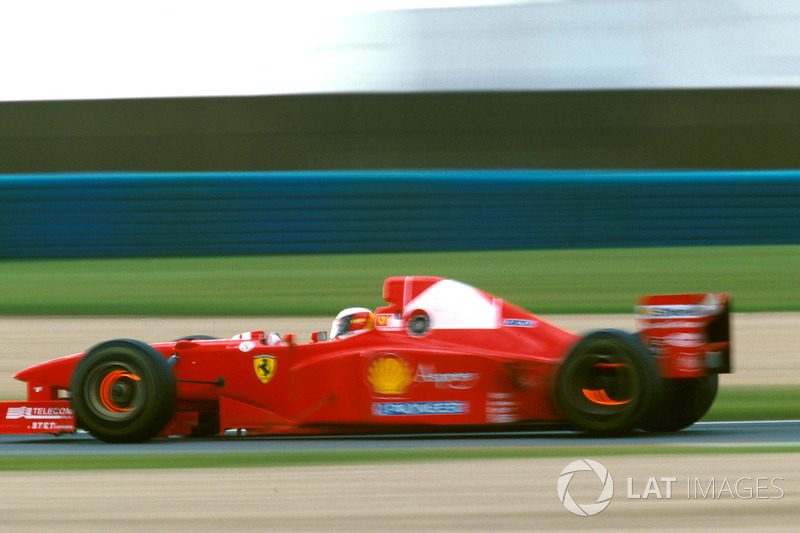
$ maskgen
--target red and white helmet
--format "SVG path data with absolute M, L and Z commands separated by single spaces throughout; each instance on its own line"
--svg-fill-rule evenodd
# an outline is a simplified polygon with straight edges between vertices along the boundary
M 332 324 L 330 338 L 332 340 L 336 338 L 344 337 L 368 331 L 374 327 L 374 313 L 367 308 L 359 307 L 351 307 L 343 310 L 337 315 Z

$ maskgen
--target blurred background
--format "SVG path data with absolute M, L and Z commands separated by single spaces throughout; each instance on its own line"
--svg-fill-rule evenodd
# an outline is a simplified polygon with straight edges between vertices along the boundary
M 800 4 L 788 1 L 742 0 L 614 0 L 466 1 L 232 2 L 174 1 L 9 3 L 0 8 L 6 26 L 0 37 L 0 259 L 28 259 L 366 252 L 411 252 L 800 244 Z M 793 267 L 780 257 L 764 268 L 785 272 Z M 626 280 L 599 280 L 612 289 Z M 432 269 L 423 273 L 449 275 L 451 271 Z
M 2 80 L 0 87 L 0 172 L 7 173 L 128 170 L 183 171 L 415 168 L 646 168 L 733 169 L 798 168 L 800 128 L 800 6 L 796 2 L 760 0 L 652 1 L 618 0 L 462 1 L 291 2 L 291 6 L 259 1 L 205 2 L 82 2 L 9 3 L 0 8 L 7 26 L 0 36 Z

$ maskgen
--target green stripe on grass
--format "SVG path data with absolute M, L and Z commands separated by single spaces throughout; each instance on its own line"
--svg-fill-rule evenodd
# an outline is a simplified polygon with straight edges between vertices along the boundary
M 386 276 L 416 274 L 446 277 L 469 283 L 536 313 L 632 312 L 635 297 L 642 294 L 696 292 L 732 292 L 736 311 L 800 311 L 800 246 L 713 247 L 410 253 L 396 254 L 298 255 L 263 256 L 0 261 L 0 315 L 133 315 L 172 316 L 227 315 L 332 315 L 345 306 L 360 305 L 371 307 L 381 305 L 382 282 Z
M 76 456 L 0 456 L 0 471 L 58 471 L 81 470 L 158 469 L 211 468 L 241 468 L 378 463 L 389 462 L 472 460 L 499 459 L 528 459 L 568 457 L 635 455 L 654 455 L 770 453 L 800 453 L 800 443 L 789 445 L 683 446 L 679 445 L 663 446 L 638 445 L 601 447 L 597 446 L 538 447 L 518 448 L 463 448 L 396 450 L 325 451 L 295 452 L 269 452 L 269 442 L 264 442 L 264 452 L 223 454 L 172 454 Z
M 707 421 L 735 421 L 758 420 L 800 419 L 800 386 L 733 386 L 727 387 L 723 385 L 719 389 L 717 396 L 710 410 L 702 420 Z

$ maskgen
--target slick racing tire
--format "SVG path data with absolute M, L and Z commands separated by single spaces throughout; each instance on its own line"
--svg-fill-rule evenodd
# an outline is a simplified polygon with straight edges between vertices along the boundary
M 90 350 L 78 364 L 73 374 L 71 386 L 72 402 L 79 425 L 100 440 L 113 443 L 125 443 L 142 442 L 158 434 L 173 416 L 176 399 L 176 382 L 173 372 L 162 355 L 149 345 L 138 341 L 121 339 L 101 343 Z
M 568 354 L 558 374 L 556 384 L 556 395 L 557 403 L 567 420 L 582 430 L 595 434 L 606 435 L 622 434 L 631 430 L 649 413 L 660 392 L 660 379 L 656 365 L 651 354 L 642 344 L 637 336 L 619 330 L 601 330 L 589 334 L 579 341 Z
M 642 420 L 639 427 L 648 431 L 657 432 L 674 432 L 692 425 L 705 415 L 715 399 L 718 387 L 718 374 L 711 374 L 705 377 L 695 378 L 680 378 L 664 379 L 662 396 L 657 407 L 651 415 Z

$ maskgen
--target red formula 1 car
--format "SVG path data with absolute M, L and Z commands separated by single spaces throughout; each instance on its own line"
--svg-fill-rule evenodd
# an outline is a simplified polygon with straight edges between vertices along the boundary
M 700 294 L 642 297 L 637 305 L 638 334 L 606 329 L 578 335 L 559 328 L 526 311 L 468 285 L 434 277 L 411 276 L 387 278 L 383 295 L 388 305 L 373 311 L 354 307 L 339 314 L 328 337 L 327 332 L 313 333 L 311 343 L 254 330 L 226 340 L 192 337 L 151 345 L 125 338 L 104 342 L 82 353 L 35 365 L 14 375 L 27 383 L 27 401 L 0 402 L 0 433 L 65 433 L 82 429 L 107 442 L 138 442 L 157 436 L 183 435 L 188 436 L 415 431 L 486 427 L 516 428 L 533 421 L 564 421 L 579 429 L 600 434 L 615 434 L 637 428 L 656 431 L 675 431 L 696 422 L 708 409 L 716 394 L 718 373 L 730 372 L 729 301 L 728 294 Z

